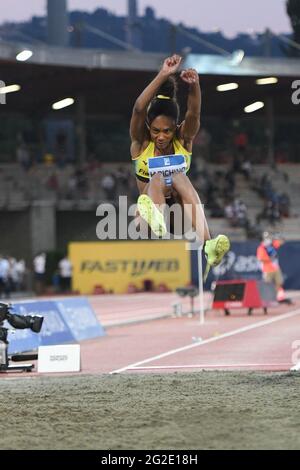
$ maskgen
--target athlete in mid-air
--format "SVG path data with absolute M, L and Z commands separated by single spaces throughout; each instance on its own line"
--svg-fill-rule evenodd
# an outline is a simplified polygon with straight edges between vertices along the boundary
M 186 115 L 184 121 L 179 123 L 180 110 L 176 97 L 177 86 L 175 74 L 179 69 L 182 58 L 176 54 L 165 60 L 161 69 L 157 75 L 139 96 L 134 105 L 130 126 L 131 144 L 131 156 L 135 163 L 137 184 L 140 194 L 137 205 L 139 214 L 148 224 L 157 236 L 165 236 L 167 230 L 162 207 L 166 204 L 177 202 L 181 204 L 185 215 L 189 218 L 199 240 L 204 246 L 204 250 L 207 260 L 207 274 L 210 267 L 218 265 L 230 248 L 230 243 L 227 236 L 221 234 L 212 240 L 202 205 L 198 195 L 187 175 L 191 162 L 193 141 L 200 129 L 201 93 L 198 73 L 193 69 L 188 69 L 181 72 L 180 78 L 189 85 Z M 162 168 L 157 167 L 149 168 L 159 156 L 169 156 L 168 162 L 173 172 L 171 177 L 165 178 Z

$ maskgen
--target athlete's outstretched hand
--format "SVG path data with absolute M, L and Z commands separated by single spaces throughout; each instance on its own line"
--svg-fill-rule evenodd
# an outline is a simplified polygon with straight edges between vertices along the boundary
M 168 76 L 173 74 L 176 73 L 180 66 L 182 59 L 182 57 L 178 55 L 174 55 L 170 57 L 169 57 L 166 59 L 165 60 L 161 70 L 162 70 L 162 72 Z
M 199 76 L 196 70 L 194 69 L 189 69 L 182 71 L 180 77 L 181 75 L 182 80 L 189 84 L 194 84 L 198 82 L 199 82 Z

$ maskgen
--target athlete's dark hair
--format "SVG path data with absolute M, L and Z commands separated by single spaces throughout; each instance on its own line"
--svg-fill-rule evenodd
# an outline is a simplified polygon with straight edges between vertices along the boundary
M 162 85 L 157 94 L 150 104 L 148 109 L 147 116 L 148 123 L 151 124 L 156 117 L 161 115 L 169 117 L 173 119 L 177 125 L 179 118 L 179 114 L 180 112 L 176 97 L 177 89 L 177 84 L 176 80 L 174 76 L 170 76 L 166 82 Z

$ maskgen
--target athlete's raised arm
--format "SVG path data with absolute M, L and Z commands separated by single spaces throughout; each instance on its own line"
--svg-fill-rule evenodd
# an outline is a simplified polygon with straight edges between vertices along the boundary
M 187 110 L 184 121 L 180 129 L 180 137 L 186 142 L 191 143 L 197 134 L 200 128 L 201 101 L 201 91 L 199 79 L 199 76 L 196 70 L 192 69 L 187 69 L 189 70 L 182 71 L 181 76 L 182 80 L 186 82 L 189 86 L 189 91 L 187 105 Z
M 165 60 L 161 69 L 157 75 L 136 100 L 133 110 L 130 126 L 130 134 L 132 143 L 134 146 L 143 144 L 145 136 L 147 109 L 150 103 L 157 93 L 163 84 L 172 74 L 176 73 L 180 65 L 182 59 L 179 55 L 174 55 L 165 59 Z

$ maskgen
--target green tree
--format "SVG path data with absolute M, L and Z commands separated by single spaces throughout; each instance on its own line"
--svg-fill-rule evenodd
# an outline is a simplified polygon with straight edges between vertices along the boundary
M 290 20 L 294 33 L 294 35 L 293 40 L 299 44 L 300 47 L 300 0 L 287 0 L 286 7 L 287 12 L 290 18 Z M 291 46 L 289 53 L 290 56 L 294 56 L 300 57 L 300 50 L 295 48 Z

